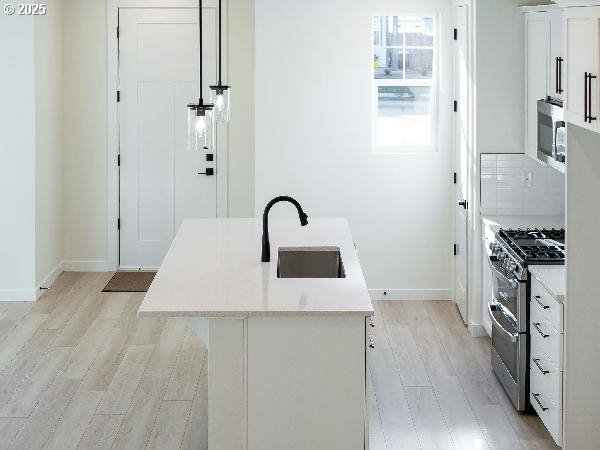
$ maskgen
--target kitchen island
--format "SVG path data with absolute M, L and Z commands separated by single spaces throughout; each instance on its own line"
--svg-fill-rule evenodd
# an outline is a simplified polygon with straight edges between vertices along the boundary
M 260 450 L 278 449 L 345 450 L 368 448 L 368 434 L 366 400 L 366 380 L 369 319 L 374 313 L 347 221 L 343 219 L 312 219 L 308 226 L 301 228 L 295 219 L 276 219 L 271 221 L 271 263 L 260 263 L 262 223 L 255 219 L 200 219 L 184 221 L 139 309 L 139 316 L 180 316 L 196 330 L 209 349 L 208 380 L 208 449 L 237 449 Z M 279 252 L 290 248 L 339 250 L 340 271 L 337 278 L 280 278 L 278 267 Z

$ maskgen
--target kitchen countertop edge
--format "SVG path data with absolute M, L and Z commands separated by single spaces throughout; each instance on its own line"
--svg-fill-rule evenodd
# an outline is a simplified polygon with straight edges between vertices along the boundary
M 565 280 L 566 274 L 564 265 L 534 265 L 527 267 L 532 277 L 536 279 L 552 296 L 555 300 L 564 305 L 566 295 Z M 562 280 L 561 280 L 557 277 L 562 277 Z
M 211 319 L 212 318 L 231 318 L 268 317 L 291 316 L 307 317 L 326 316 L 348 316 L 369 317 L 374 315 L 374 309 L 369 310 L 351 311 L 346 310 L 342 311 L 338 310 L 326 311 L 257 311 L 199 311 L 158 311 L 154 310 L 150 311 L 145 311 L 141 310 L 137 313 L 139 317 L 155 317 L 159 316 L 170 317 L 203 318 Z

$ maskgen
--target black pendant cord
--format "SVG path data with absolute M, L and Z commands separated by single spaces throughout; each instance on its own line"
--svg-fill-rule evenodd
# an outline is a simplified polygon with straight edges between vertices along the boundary
M 199 105 L 203 105 L 202 87 L 203 85 L 203 66 L 202 62 L 203 54 L 202 42 L 203 28 L 202 17 L 203 19 L 202 10 L 202 0 L 199 0 L 199 97 L 200 95 L 199 101 Z
M 218 35 L 219 42 L 218 59 L 219 57 L 218 68 L 218 85 L 222 87 L 222 0 L 218 0 L 218 10 L 219 32 L 219 37 Z

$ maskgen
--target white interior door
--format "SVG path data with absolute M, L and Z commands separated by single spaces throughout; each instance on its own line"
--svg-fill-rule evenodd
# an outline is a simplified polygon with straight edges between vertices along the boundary
M 217 174 L 215 149 L 193 153 L 187 151 L 187 103 L 198 101 L 198 54 L 199 44 L 197 8 L 122 8 L 119 12 L 119 80 L 120 92 L 119 115 L 120 173 L 120 269 L 155 268 L 159 266 L 183 218 L 216 217 L 217 205 L 217 177 L 199 174 L 211 166 Z M 216 80 L 216 10 L 214 6 L 203 7 L 203 64 L 204 99 L 208 101 L 210 84 Z M 213 162 L 207 161 L 207 154 L 213 154 Z
M 456 153 L 455 169 L 456 173 L 455 194 L 455 242 L 454 299 L 465 323 L 467 323 L 468 241 L 467 237 L 468 229 L 468 178 L 470 133 L 469 124 L 469 67 L 468 24 L 468 5 L 463 5 L 455 7 L 457 38 L 455 42 L 455 92 L 457 103 L 456 122 L 455 120 Z

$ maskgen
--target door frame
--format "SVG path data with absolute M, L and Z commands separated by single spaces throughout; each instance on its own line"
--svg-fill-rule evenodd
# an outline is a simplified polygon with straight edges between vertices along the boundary
M 119 89 L 119 49 L 117 35 L 117 28 L 119 21 L 119 10 L 126 8 L 198 8 L 198 0 L 107 0 L 107 18 L 106 22 L 107 40 L 107 266 L 108 270 L 118 270 L 120 263 L 119 253 L 120 249 L 120 232 L 117 226 L 120 213 L 120 170 L 118 165 L 119 145 L 119 108 L 116 98 L 116 94 Z M 228 213 L 227 172 L 227 142 L 228 128 L 227 124 L 219 124 L 217 128 L 216 151 L 218 155 L 217 190 L 217 217 L 227 217 Z M 223 48 L 222 70 L 224 79 L 228 80 L 228 0 L 222 0 L 222 12 L 223 26 L 222 30 Z M 217 0 L 203 0 L 204 8 L 218 8 Z
M 467 122 L 468 129 L 467 140 L 468 153 L 467 158 L 467 179 L 463 181 L 467 184 L 466 188 L 468 205 L 466 212 L 467 223 L 466 246 L 467 269 L 466 292 L 465 323 L 472 335 L 472 317 L 473 293 L 472 284 L 475 273 L 473 269 L 473 238 L 473 221 L 475 212 L 478 208 L 474 191 L 476 185 L 473 173 L 473 167 L 477 160 L 475 150 L 475 129 L 474 125 L 475 111 L 475 95 L 474 85 L 475 81 L 474 62 L 474 9 L 473 0 L 453 0 L 453 24 L 456 29 L 457 8 L 463 6 L 467 8 L 467 71 L 470 81 L 467 96 L 467 105 L 459 105 L 459 107 L 468 107 Z M 457 115 L 453 121 L 453 171 L 455 172 L 461 169 L 457 167 L 458 157 Z M 453 42 L 453 53 L 454 75 L 453 95 L 454 99 L 458 99 L 458 87 L 456 42 Z M 456 234 L 456 198 L 455 194 L 456 186 L 453 185 L 452 201 L 453 231 L 452 235 L 454 241 Z M 455 303 L 455 291 L 456 261 L 454 257 L 452 267 L 452 298 Z

